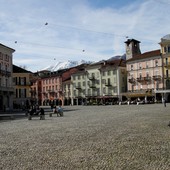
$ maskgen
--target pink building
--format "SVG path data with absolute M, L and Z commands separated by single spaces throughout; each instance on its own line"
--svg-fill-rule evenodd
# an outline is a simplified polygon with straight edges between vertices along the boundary
M 128 82 L 127 81 L 128 87 L 128 95 L 126 95 L 130 98 L 139 98 L 146 101 L 148 100 L 150 101 L 157 100 L 161 100 L 161 96 L 160 95 L 155 93 L 155 91 L 163 88 L 163 77 L 162 62 L 161 51 L 157 50 L 146 52 L 142 54 L 141 54 L 140 50 L 139 41 L 133 39 L 129 39 L 125 42 L 126 44 L 126 51 L 127 61 L 126 65 L 128 74 L 127 78 Z

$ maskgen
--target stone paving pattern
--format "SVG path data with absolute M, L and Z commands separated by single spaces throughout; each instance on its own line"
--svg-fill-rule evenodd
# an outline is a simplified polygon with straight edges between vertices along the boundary
M 38 116 L 29 121 L 27 118 L 22 119 L 5 121 L 0 122 L 0 169 L 5 170 L 75 170 L 144 170 L 170 170 L 170 128 L 168 124 L 170 120 L 170 103 L 165 107 L 161 104 L 151 104 L 149 105 L 129 105 L 97 106 L 74 106 L 64 107 L 64 117 L 58 117 L 54 115 L 50 118 L 47 114 L 45 120 L 39 120 Z

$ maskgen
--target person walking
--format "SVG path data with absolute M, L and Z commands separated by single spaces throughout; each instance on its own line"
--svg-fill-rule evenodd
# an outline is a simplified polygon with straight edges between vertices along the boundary
M 40 110 L 40 120 L 45 120 L 45 116 L 44 109 L 42 107 Z
M 166 106 L 166 99 L 164 97 L 163 102 L 165 108 Z

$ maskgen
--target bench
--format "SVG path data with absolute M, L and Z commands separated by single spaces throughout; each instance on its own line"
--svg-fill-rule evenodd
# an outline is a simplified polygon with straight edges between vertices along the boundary
M 14 120 L 14 115 L 8 114 L 4 114 L 0 115 L 0 120 Z
M 32 115 L 28 114 L 28 120 L 32 120 L 32 117 L 40 117 L 40 120 L 45 120 L 45 115 Z

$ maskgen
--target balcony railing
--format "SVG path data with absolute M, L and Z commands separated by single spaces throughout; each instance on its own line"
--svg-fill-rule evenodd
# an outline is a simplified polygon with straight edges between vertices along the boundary
M 5 76 L 11 77 L 9 76 L 11 76 L 11 72 L 3 70 L 0 70 L 0 75 Z
M 134 84 L 135 83 L 135 79 L 134 78 L 130 78 L 129 80 L 129 84 L 130 83 Z
M 170 67 L 170 62 L 165 62 L 164 65 L 166 67 Z
M 12 87 L 8 87 L 0 86 L 0 91 L 9 92 L 14 92 L 14 88 Z
M 90 83 L 87 85 L 91 88 L 96 88 L 96 85 L 94 83 Z
M 143 78 L 145 79 L 143 80 L 147 81 L 151 81 L 151 77 L 149 76 Z
M 75 88 L 79 90 L 80 88 L 81 90 L 81 85 L 76 85 Z
M 160 80 L 161 78 L 161 76 L 159 75 L 155 75 L 154 77 L 153 75 L 153 80 Z
M 167 79 L 169 79 L 170 78 L 170 74 L 166 74 L 164 78 Z
M 89 80 L 95 80 L 95 76 L 94 75 L 90 75 L 88 76 Z
M 139 82 L 145 81 L 144 77 L 138 77 L 137 80 Z
M 111 82 L 107 82 L 106 81 L 105 86 L 112 86 Z

